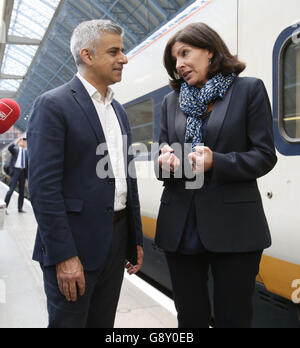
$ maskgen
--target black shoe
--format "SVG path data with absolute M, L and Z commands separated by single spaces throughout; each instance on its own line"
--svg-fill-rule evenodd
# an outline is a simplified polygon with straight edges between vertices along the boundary
M 19 209 L 18 212 L 21 213 L 25 213 L 27 212 L 22 209 Z

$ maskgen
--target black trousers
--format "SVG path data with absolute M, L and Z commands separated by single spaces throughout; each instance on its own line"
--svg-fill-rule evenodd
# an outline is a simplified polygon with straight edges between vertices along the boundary
M 166 255 L 171 277 L 176 308 L 178 313 L 178 322 L 179 328 L 208 328 L 211 321 L 212 307 L 215 327 L 220 328 L 249 328 L 252 326 L 253 310 L 253 297 L 262 251 L 248 253 L 213 253 L 207 252 L 194 255 L 185 255 L 166 252 Z M 209 267 L 213 278 L 213 298 L 209 299 L 208 280 Z
M 18 206 L 18 210 L 21 210 L 23 206 L 24 198 L 24 190 L 26 178 L 26 173 L 25 169 L 18 168 L 14 168 L 13 171 L 10 181 L 10 186 L 9 190 L 6 195 L 5 200 L 6 205 L 8 206 L 12 195 L 18 183 L 19 183 L 19 191 Z
M 100 269 L 95 271 L 85 272 L 86 287 L 86 291 L 83 296 L 78 298 L 77 302 L 68 302 L 64 296 L 59 291 L 56 275 L 56 266 L 52 267 L 42 268 L 44 276 L 44 285 L 47 298 L 47 303 L 49 318 L 49 328 L 113 328 L 124 274 L 124 270 L 128 235 L 128 225 L 126 215 L 115 224 L 110 253 L 108 257 L 106 265 Z

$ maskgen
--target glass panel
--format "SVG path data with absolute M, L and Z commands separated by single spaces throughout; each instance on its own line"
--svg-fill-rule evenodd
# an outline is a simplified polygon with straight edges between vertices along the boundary
M 60 0 L 15 0 L 10 23 L 8 31 L 8 35 L 23 37 L 33 39 L 42 39 L 47 29 Z M 15 75 L 25 75 L 39 46 L 19 45 L 15 45 L 7 44 L 4 55 L 3 64 L 1 68 L 1 73 Z
M 42 38 L 58 5 L 60 0 L 42 0 L 15 0 L 12 14 L 11 23 L 9 30 L 9 35 L 15 35 L 38 39 Z
M 0 80 L 0 90 L 3 91 L 17 91 L 22 81 L 23 80 Z
M 26 74 L 27 70 L 30 65 L 33 58 L 39 46 L 34 46 L 12 45 L 6 45 L 5 57 L 2 69 L 2 73 L 7 74 L 18 75 L 22 76 Z
M 291 40 L 284 53 L 283 58 L 283 123 L 284 129 L 286 133 L 290 138 L 295 139 L 300 139 L 300 42 L 295 43 Z
M 137 147 L 141 144 L 145 144 L 149 153 L 151 150 L 151 145 L 153 141 L 153 124 L 154 112 L 153 103 L 152 99 L 148 99 L 148 100 L 138 103 L 132 106 L 127 107 L 126 109 L 131 127 L 132 133 L 132 139 L 133 147 Z

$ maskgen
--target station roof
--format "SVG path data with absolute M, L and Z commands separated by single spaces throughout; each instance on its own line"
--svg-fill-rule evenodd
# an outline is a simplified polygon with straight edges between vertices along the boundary
M 15 98 L 21 107 L 22 113 L 15 126 L 25 132 L 31 107 L 36 97 L 48 90 L 56 87 L 70 80 L 76 71 L 75 64 L 69 48 L 69 41 L 74 28 L 82 21 L 99 18 L 113 20 L 125 29 L 124 43 L 126 52 L 132 49 L 194 1 L 194 0 L 47 0 L 3 0 L 3 8 L 0 7 L 0 98 Z

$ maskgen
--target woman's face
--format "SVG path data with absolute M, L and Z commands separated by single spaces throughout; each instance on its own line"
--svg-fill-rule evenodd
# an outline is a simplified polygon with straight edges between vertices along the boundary
M 176 42 L 172 48 L 172 55 L 176 63 L 176 69 L 178 73 L 189 85 L 201 88 L 207 81 L 207 74 L 208 68 L 210 64 L 209 60 L 213 57 L 213 54 L 207 50 L 192 46 L 187 44 L 183 42 Z

